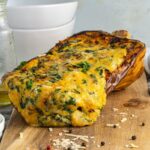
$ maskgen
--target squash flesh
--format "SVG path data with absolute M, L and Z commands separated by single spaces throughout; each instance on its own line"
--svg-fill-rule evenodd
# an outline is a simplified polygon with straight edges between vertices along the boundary
M 84 126 L 93 124 L 97 119 L 100 114 L 100 112 L 106 102 L 106 94 L 114 90 L 119 90 L 126 87 L 139 77 L 142 71 L 143 65 L 142 61 L 145 51 L 145 47 L 143 43 L 134 40 L 122 39 L 101 31 L 93 32 L 87 31 L 73 36 L 59 43 L 50 51 L 46 55 L 35 58 L 31 60 L 24 65 L 15 70 L 8 75 L 4 77 L 3 84 L 8 91 L 11 101 L 18 111 L 23 117 L 27 123 L 33 126 Z M 112 81 L 112 77 L 114 73 L 115 81 L 117 78 L 115 75 L 120 76 L 123 71 L 123 64 L 128 64 L 127 71 L 123 77 L 118 79 L 115 84 Z

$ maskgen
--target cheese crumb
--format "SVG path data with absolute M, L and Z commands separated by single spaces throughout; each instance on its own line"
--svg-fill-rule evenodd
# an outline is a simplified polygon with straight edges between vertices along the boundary
M 64 139 L 59 139 L 53 140 L 53 146 L 55 146 L 57 148 L 71 149 L 74 150 L 85 149 L 85 146 L 82 146 L 69 139 L 62 138 Z
M 114 127 L 112 128 L 116 127 L 120 127 L 119 123 L 115 124 L 106 124 L 107 127 Z
M 23 132 L 20 132 L 20 139 L 23 139 Z
M 121 121 L 123 123 L 127 121 L 127 118 L 122 118 Z
M 136 118 L 138 117 L 134 114 L 132 114 L 131 116 L 132 118 Z
M 60 131 L 59 136 L 62 136 L 62 132 L 61 133 Z
M 52 132 L 54 130 L 51 128 L 49 128 L 49 132 Z
M 118 108 L 113 108 L 114 113 L 115 112 L 119 110 Z
M 63 131 L 64 133 L 68 133 L 70 131 L 65 129 Z
M 85 135 L 81 135 L 69 134 L 65 134 L 66 136 L 75 137 L 74 141 L 75 140 L 79 139 L 84 141 L 86 142 L 89 142 L 89 137 Z
M 123 115 L 127 115 L 127 113 L 125 112 L 121 112 L 118 114 Z
M 126 148 L 137 148 L 140 147 L 136 145 L 132 143 L 125 145 Z
M 97 147 L 100 148 L 100 145 L 98 143 Z

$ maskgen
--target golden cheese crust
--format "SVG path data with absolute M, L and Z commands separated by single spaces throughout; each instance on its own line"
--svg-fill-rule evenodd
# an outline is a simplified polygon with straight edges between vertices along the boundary
M 8 91 L 10 99 L 12 103 L 28 124 L 35 126 L 81 126 L 90 125 L 94 123 L 99 115 L 101 110 L 106 102 L 106 95 L 114 90 L 119 90 L 128 86 L 141 75 L 143 68 L 143 59 L 145 52 L 145 46 L 142 42 L 125 38 L 121 38 L 102 31 L 84 31 L 62 41 L 61 41 L 46 54 L 42 56 L 39 56 L 27 62 L 23 62 L 20 66 L 10 73 L 4 76 L 3 80 L 3 84 Z

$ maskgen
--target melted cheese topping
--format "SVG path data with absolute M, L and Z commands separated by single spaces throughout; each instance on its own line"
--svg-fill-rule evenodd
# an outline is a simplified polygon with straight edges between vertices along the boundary
M 114 50 L 109 44 L 101 43 L 101 39 L 96 39 L 98 44 L 95 44 L 95 40 L 78 38 L 79 39 L 72 39 L 62 47 L 52 52 L 52 54 L 48 54 L 44 56 L 38 57 L 25 64 L 21 66 L 8 77 L 4 83 L 9 91 L 9 95 L 12 102 L 17 109 L 28 123 L 35 126 L 82 126 L 89 125 L 96 121 L 101 109 L 102 109 L 106 102 L 106 87 L 105 70 L 112 72 L 123 63 L 124 57 L 128 54 L 125 48 L 116 47 Z

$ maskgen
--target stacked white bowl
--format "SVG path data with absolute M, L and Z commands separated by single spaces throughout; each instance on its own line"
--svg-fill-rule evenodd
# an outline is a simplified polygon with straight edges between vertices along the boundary
M 31 58 L 44 53 L 46 52 L 55 45 L 58 41 L 63 40 L 63 39 L 72 35 L 74 27 L 76 10 L 77 10 L 78 1 L 74 0 L 8 0 L 7 5 L 7 14 L 9 27 L 12 29 L 13 33 L 15 50 L 17 59 L 17 62 L 20 63 L 21 61 L 25 61 Z

